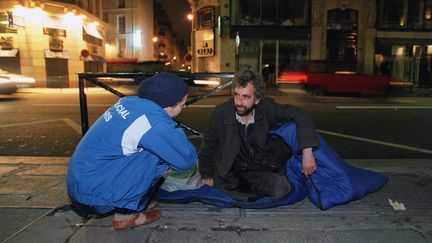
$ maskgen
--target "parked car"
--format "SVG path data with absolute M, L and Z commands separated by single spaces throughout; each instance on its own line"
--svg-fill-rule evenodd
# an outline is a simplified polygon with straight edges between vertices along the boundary
M 387 76 L 362 74 L 356 72 L 354 63 L 335 62 L 327 61 L 308 61 L 301 64 L 298 68 L 298 70 L 281 72 L 278 79 L 278 84 L 300 84 L 313 95 L 321 95 L 325 93 L 353 93 L 371 95 L 383 95 L 396 89 L 411 87 L 413 83 L 400 81 Z

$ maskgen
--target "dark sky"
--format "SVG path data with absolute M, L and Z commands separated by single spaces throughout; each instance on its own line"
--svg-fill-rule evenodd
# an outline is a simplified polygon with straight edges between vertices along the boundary
M 186 0 L 159 0 L 162 4 L 164 9 L 169 17 L 172 24 L 172 28 L 177 35 L 179 39 L 185 39 L 185 46 L 190 46 L 190 42 L 191 24 L 189 20 L 187 20 L 187 14 L 191 12 L 190 4 Z

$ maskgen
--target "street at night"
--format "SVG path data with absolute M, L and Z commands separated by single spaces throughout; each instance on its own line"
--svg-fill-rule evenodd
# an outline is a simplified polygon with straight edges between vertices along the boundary
M 0 0 L 0 242 L 101 242 L 222 243 L 265 242 L 383 243 L 432 243 L 432 0 L 97 0 Z
M 380 242 L 397 233 L 397 240 L 392 237 L 393 242 L 428 242 L 432 237 L 427 229 L 432 225 L 428 209 L 431 198 L 428 193 L 417 193 L 430 191 L 432 169 L 431 158 L 432 139 L 429 126 L 432 122 L 432 97 L 367 97 L 331 96 L 313 97 L 300 90 L 285 90 L 270 89 L 269 95 L 279 102 L 301 106 L 312 114 L 317 130 L 336 151 L 350 164 L 383 173 L 390 177 L 390 181 L 380 192 L 369 195 L 364 199 L 323 211 L 318 209 L 306 200 L 287 206 L 270 209 L 217 208 L 213 206 L 199 203 L 181 204 L 161 204 L 164 215 L 156 227 L 142 227 L 123 232 L 121 241 L 130 242 L 148 235 L 147 241 L 164 242 L 202 242 L 209 237 L 221 242 L 231 239 L 235 242 L 258 241 L 280 242 L 280 240 L 314 242 L 326 238 L 325 242 L 350 242 L 361 238 L 373 242 Z M 0 169 L 3 173 L 0 204 L 1 223 L 6 226 L 1 231 L 1 240 L 20 242 L 65 242 L 111 242 L 119 237 L 117 231 L 113 231 L 109 217 L 88 219 L 82 218 L 69 208 L 69 199 L 65 191 L 65 178 L 69 159 L 81 137 L 79 96 L 77 89 L 35 89 L 22 89 L 14 95 L 1 96 L 0 103 L 1 120 L 0 129 Z M 207 115 L 215 106 L 230 97 L 226 89 L 223 95 L 215 95 L 191 105 L 176 120 L 199 131 L 205 131 Z M 119 98 L 101 88 L 88 88 L 86 89 L 90 125 Z M 190 140 L 198 147 L 202 140 L 193 134 L 188 134 Z M 399 202 L 408 211 L 395 211 Z M 359 235 L 359 224 L 369 235 Z M 133 95 L 132 89 L 119 90 Z M 201 94 L 194 87 L 192 94 Z M 389 206 L 390 201 L 397 206 Z M 312 223 L 315 229 L 310 229 Z
M 275 92 L 270 92 L 275 100 L 281 103 L 296 105 L 305 108 L 312 116 L 318 131 L 343 158 L 352 159 L 385 159 L 432 158 L 432 133 L 426 132 L 431 129 L 432 119 L 432 98 L 424 97 L 351 97 L 332 96 L 312 97 L 304 93 L 288 90 Z M 0 100 L 0 110 L 2 115 L 0 122 L 0 156 L 55 156 L 70 157 L 81 137 L 81 128 L 79 98 L 77 89 L 26 89 L 21 92 L 7 96 L 2 96 Z M 187 107 L 177 120 L 201 132 L 205 132 L 207 115 L 215 105 L 229 98 L 227 95 L 214 95 Z M 89 118 L 90 124 L 119 98 L 103 89 L 91 88 L 87 92 Z M 201 140 L 189 133 L 193 142 L 198 146 Z

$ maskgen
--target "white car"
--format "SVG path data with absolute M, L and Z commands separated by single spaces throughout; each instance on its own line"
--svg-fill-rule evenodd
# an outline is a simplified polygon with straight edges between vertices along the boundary
M 32 87 L 35 83 L 35 79 L 31 77 L 28 77 L 23 75 L 11 73 L 0 69 L 0 94 L 8 94 L 16 92 L 17 88 Z
M 15 93 L 17 89 L 17 84 L 13 82 L 11 82 L 8 78 L 4 78 L 0 76 L 0 94 L 8 94 Z

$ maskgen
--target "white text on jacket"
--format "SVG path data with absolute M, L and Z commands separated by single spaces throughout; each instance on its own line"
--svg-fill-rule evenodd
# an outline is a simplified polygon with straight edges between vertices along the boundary
M 126 107 L 123 106 L 120 102 L 119 100 L 114 106 L 114 107 L 119 115 L 124 119 L 126 119 L 128 114 L 130 114 L 126 108 Z

